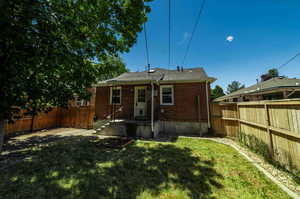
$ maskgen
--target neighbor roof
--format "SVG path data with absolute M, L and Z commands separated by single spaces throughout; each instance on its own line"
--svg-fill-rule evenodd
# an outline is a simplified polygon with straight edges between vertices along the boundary
M 203 68 L 189 68 L 183 69 L 183 71 L 174 70 L 170 70 L 161 68 L 155 68 L 150 70 L 150 72 L 146 71 L 138 72 L 126 72 L 115 78 L 100 82 L 99 83 L 98 85 L 108 84 L 113 82 L 120 83 L 141 82 L 149 82 L 153 80 L 156 81 L 164 82 L 171 81 L 181 81 L 186 82 L 184 81 L 193 82 L 206 81 L 213 82 L 217 79 L 210 77 L 209 78 Z
M 259 93 L 267 91 L 274 90 L 280 88 L 299 88 L 300 90 L 300 79 L 292 78 L 278 77 L 276 77 L 269 80 L 262 82 L 256 84 L 246 88 L 244 88 L 232 93 L 221 97 L 214 100 L 215 101 L 221 101 L 243 95 Z

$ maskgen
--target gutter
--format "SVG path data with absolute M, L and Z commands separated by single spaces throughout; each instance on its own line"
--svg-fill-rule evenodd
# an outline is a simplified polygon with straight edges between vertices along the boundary
M 206 90 L 207 104 L 207 114 L 208 124 L 208 128 L 211 128 L 210 117 L 210 113 L 209 100 L 208 91 L 208 87 L 209 81 L 206 81 Z
M 203 80 L 164 80 L 164 76 L 163 73 L 159 80 L 158 78 L 156 81 L 158 81 L 161 83 L 167 84 L 176 83 L 196 83 L 207 82 L 211 82 L 211 83 L 215 81 L 215 79 L 211 78 L 210 78 Z M 116 85 L 126 85 L 143 84 L 147 84 L 152 83 L 150 82 L 154 80 L 138 80 L 134 81 L 130 80 L 126 81 L 122 80 L 114 80 L 116 81 Z M 105 82 L 103 82 L 92 85 L 96 87 L 111 86 L 112 84 L 112 80 L 108 80 Z
M 151 130 L 152 138 L 154 138 L 154 84 L 152 80 L 151 85 Z

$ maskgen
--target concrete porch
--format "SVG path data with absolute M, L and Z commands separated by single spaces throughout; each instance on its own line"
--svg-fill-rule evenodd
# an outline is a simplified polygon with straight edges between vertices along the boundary
M 131 120 L 116 119 L 116 120 L 103 121 L 103 125 L 95 125 L 95 128 L 97 132 L 103 135 L 112 136 L 118 136 L 137 137 L 150 138 L 154 136 L 151 131 L 151 121 L 147 121 Z
M 172 136 L 184 135 L 185 136 L 201 136 L 205 135 L 208 131 L 208 124 L 205 122 L 191 122 L 169 121 L 154 121 L 153 126 L 153 133 L 151 127 L 151 121 L 126 120 L 118 120 L 114 120 L 106 121 L 101 125 L 95 125 L 95 128 L 98 133 L 102 135 L 113 136 L 119 136 L 138 137 L 149 138 L 156 137 L 160 134 Z

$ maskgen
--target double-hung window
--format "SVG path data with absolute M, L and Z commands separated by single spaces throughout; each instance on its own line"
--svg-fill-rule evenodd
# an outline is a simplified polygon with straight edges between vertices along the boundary
M 120 105 L 121 103 L 121 87 L 111 87 L 110 90 L 110 102 L 111 104 L 115 104 Z
M 89 102 L 85 100 L 81 100 L 77 99 L 76 102 L 76 106 L 79 107 L 84 106 L 88 106 L 89 104 Z
M 85 106 L 89 106 L 89 101 L 81 99 L 77 96 L 73 97 L 75 98 L 73 102 L 72 101 L 72 106 L 79 107 Z
M 160 101 L 161 105 L 174 105 L 174 90 L 172 85 L 163 85 L 161 86 L 160 87 Z

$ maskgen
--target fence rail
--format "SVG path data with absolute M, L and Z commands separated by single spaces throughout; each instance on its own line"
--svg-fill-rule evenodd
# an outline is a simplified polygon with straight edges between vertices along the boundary
M 287 101 L 283 100 L 281 101 L 270 101 L 248 102 L 235 103 L 211 104 L 211 112 L 212 128 L 215 133 L 224 136 L 236 137 L 253 149 L 260 152 L 279 163 L 287 169 L 292 170 L 300 171 L 300 100 Z
M 33 130 L 37 130 L 53 128 L 62 127 L 85 128 L 89 129 L 93 127 L 94 106 L 86 106 L 84 107 L 70 107 L 67 109 L 59 108 L 55 108 L 48 113 L 42 113 L 34 117 L 22 117 L 21 119 L 15 120 L 15 122 L 11 124 L 6 124 L 5 129 L 5 134 L 8 135 L 17 132 L 27 131 Z

